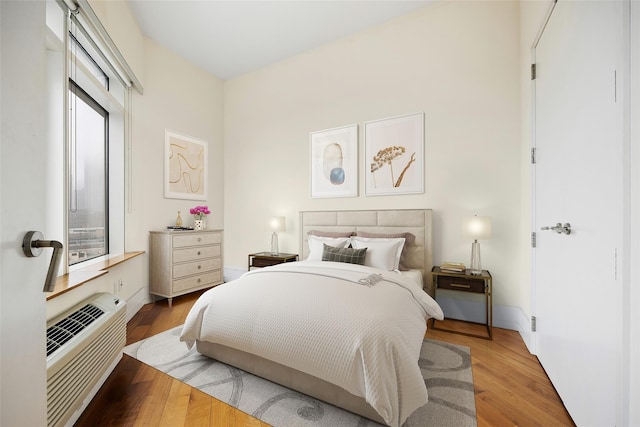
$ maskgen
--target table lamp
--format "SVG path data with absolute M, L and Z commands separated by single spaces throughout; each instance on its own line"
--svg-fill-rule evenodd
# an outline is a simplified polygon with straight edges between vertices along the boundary
M 278 217 L 273 217 L 268 220 L 267 225 L 268 229 L 272 231 L 271 244 L 271 251 L 272 255 L 276 255 L 279 253 L 278 244 L 278 237 L 277 233 L 286 231 L 286 220 L 284 216 L 276 216 Z
M 463 221 L 463 229 L 466 236 L 473 239 L 471 256 L 470 271 L 471 275 L 481 275 L 482 271 L 479 240 L 491 239 L 491 219 L 487 216 L 479 216 L 475 215 L 475 216 L 468 218 Z

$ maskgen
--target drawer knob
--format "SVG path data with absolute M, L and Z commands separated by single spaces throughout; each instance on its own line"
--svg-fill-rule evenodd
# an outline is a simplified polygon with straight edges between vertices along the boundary
M 198 264 L 197 269 L 201 269 L 201 265 L 199 265 Z
M 200 277 L 197 281 L 197 283 L 200 283 L 201 281 Z
M 201 242 L 201 238 L 199 236 L 197 240 L 199 242 Z
M 198 256 L 202 254 L 201 253 L 199 250 L 197 253 Z

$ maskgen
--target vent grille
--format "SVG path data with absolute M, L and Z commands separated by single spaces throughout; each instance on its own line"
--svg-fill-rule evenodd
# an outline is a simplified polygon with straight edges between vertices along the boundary
M 47 329 L 47 357 L 48 357 L 101 316 L 104 315 L 104 311 L 92 304 L 88 304 L 55 324 Z
M 104 331 L 92 342 L 88 345 L 58 372 L 48 378 L 47 385 L 47 414 L 49 427 L 60 427 L 68 424 L 68 420 L 76 410 L 76 420 L 84 408 L 82 408 L 83 400 L 112 362 L 122 351 L 126 338 L 126 324 L 124 311 L 122 311 Z
M 77 305 L 47 324 L 47 427 L 60 427 L 74 424 L 102 384 L 121 358 L 126 339 L 126 303 L 107 293 L 98 293 Z

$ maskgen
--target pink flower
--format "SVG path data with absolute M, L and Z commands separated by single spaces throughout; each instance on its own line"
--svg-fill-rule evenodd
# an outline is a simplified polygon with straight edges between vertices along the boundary
M 197 206 L 195 207 L 190 209 L 189 213 L 195 216 L 193 217 L 197 220 L 201 220 L 203 219 L 205 215 L 211 214 L 211 212 L 208 207 L 209 206 Z

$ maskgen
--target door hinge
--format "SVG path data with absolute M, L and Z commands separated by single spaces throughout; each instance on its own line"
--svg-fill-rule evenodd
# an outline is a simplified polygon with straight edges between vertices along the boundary
M 536 332 L 536 316 L 531 316 L 531 332 Z
M 537 148 L 533 147 L 531 149 L 531 164 L 535 164 L 536 162 L 536 149 Z
M 532 248 L 536 248 L 536 232 L 531 232 L 531 246 Z
M 531 64 L 531 80 L 535 80 L 536 78 L 536 64 L 534 63 L 535 64 Z

